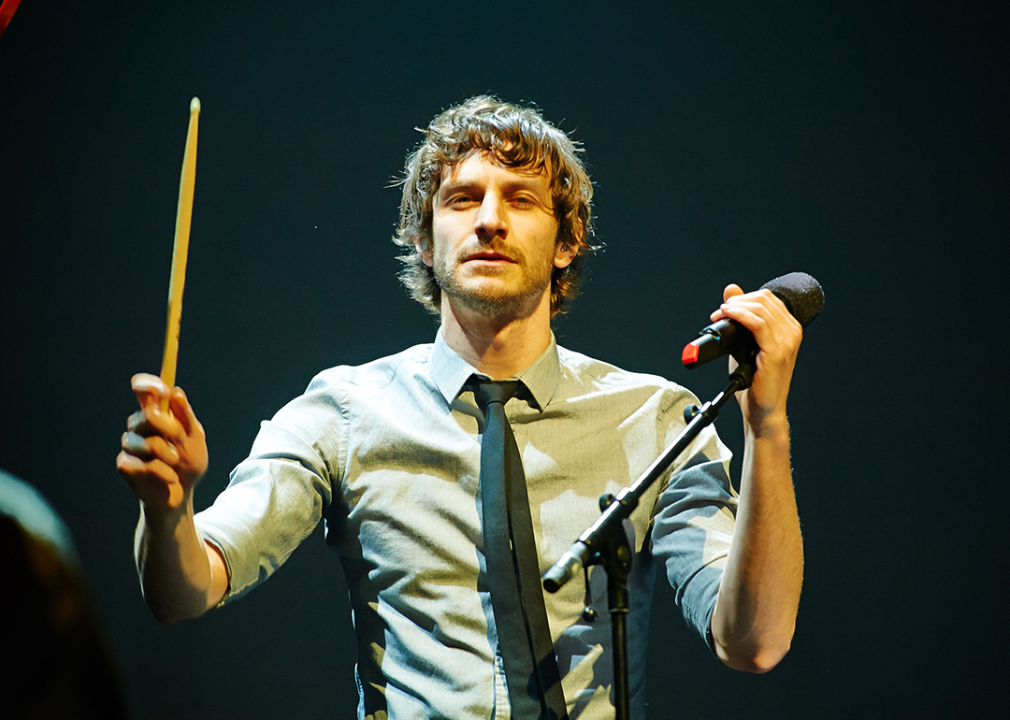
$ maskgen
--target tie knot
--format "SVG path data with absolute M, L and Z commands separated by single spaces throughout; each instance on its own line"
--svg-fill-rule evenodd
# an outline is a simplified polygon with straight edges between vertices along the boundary
M 480 379 L 476 376 L 472 376 L 466 386 L 473 391 L 479 407 L 484 411 L 491 403 L 499 403 L 503 405 L 515 394 L 521 383 L 517 381 L 496 381 Z

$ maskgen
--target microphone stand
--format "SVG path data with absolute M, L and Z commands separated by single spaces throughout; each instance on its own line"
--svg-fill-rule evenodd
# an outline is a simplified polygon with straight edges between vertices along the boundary
M 684 413 L 687 425 L 678 436 L 632 485 L 621 490 L 616 496 L 606 494 L 600 497 L 601 517 L 581 535 L 570 548 L 542 578 L 544 589 L 554 594 L 573 577 L 580 567 L 587 568 L 595 564 L 602 565 L 608 577 L 608 604 L 611 615 L 614 662 L 614 689 L 616 720 L 629 720 L 627 618 L 630 605 L 627 579 L 630 573 L 633 555 L 623 523 L 637 506 L 642 495 L 695 439 L 703 429 L 714 422 L 722 406 L 737 392 L 750 386 L 754 372 L 752 353 L 730 376 L 730 384 L 712 400 L 699 407 L 693 404 L 686 407 Z

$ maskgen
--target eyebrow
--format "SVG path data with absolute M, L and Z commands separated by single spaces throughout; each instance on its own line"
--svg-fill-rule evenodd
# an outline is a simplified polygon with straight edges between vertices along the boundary
M 502 189 L 506 191 L 524 190 L 539 191 L 540 187 L 537 178 L 533 178 L 525 179 L 521 177 L 501 183 Z M 453 180 L 450 179 L 442 183 L 439 190 L 439 194 L 453 192 L 463 190 L 476 189 L 480 187 L 480 183 L 471 181 Z M 544 189 L 549 198 L 552 194 L 549 183 Z

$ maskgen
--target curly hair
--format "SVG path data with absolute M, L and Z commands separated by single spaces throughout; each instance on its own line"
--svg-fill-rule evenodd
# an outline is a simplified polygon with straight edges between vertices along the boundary
M 578 254 L 566 268 L 554 268 L 551 284 L 551 317 L 565 311 L 569 303 L 577 296 L 584 257 L 599 248 L 589 242 L 593 232 L 591 210 L 593 187 L 579 156 L 581 149 L 564 133 L 548 122 L 534 109 L 502 102 L 493 97 L 477 96 L 442 112 L 422 131 L 426 137 L 406 159 L 399 222 L 394 242 L 408 251 L 399 258 L 403 264 L 399 277 L 413 298 L 435 314 L 440 313 L 441 293 L 432 268 L 425 263 L 416 249 L 416 242 L 432 246 L 433 201 L 441 183 L 444 169 L 453 167 L 475 153 L 486 154 L 505 167 L 545 173 L 549 178 L 555 216 L 559 224 L 557 242 L 566 248 L 575 248 Z

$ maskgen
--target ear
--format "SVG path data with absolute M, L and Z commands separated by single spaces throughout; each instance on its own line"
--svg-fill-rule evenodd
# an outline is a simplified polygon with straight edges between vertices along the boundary
M 568 267 L 574 260 L 579 252 L 576 246 L 567 246 L 561 242 L 557 242 L 555 250 L 554 263 L 554 267 L 561 269 Z
M 432 267 L 433 263 L 433 259 L 432 252 L 430 248 L 430 241 L 415 237 L 414 240 L 415 249 L 422 260 L 428 267 Z

